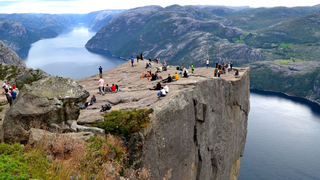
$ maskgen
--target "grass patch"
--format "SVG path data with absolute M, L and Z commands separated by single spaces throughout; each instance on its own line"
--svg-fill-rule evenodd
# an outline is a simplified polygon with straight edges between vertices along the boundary
M 105 138 L 95 136 L 91 137 L 87 142 L 77 140 L 70 137 L 57 136 L 52 139 L 39 142 L 37 145 L 23 147 L 19 144 L 10 145 L 3 143 L 0 144 L 0 180 L 14 180 L 19 179 L 23 180 L 32 179 L 56 179 L 60 180 L 69 179 L 119 179 L 121 173 L 125 167 L 123 162 L 126 157 L 126 149 L 122 146 L 122 141 L 118 138 L 109 135 Z
M 284 65 L 288 63 L 294 63 L 294 60 L 290 59 L 290 60 L 279 59 L 277 60 L 273 60 L 276 62 L 280 63 L 280 65 Z
M 153 113 L 154 109 L 138 109 L 140 110 L 126 111 L 115 110 L 103 116 L 105 118 L 104 122 L 94 124 L 94 126 L 99 127 L 105 129 L 105 132 L 114 135 L 122 136 L 126 136 L 129 134 L 139 131 L 144 128 L 148 126 L 150 122 L 150 119 L 149 114 Z

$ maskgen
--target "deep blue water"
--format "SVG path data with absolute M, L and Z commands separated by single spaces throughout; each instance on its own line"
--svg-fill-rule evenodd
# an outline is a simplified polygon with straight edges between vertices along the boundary
M 118 58 L 114 57 L 110 54 L 101 55 L 90 52 L 84 47 L 86 43 L 91 37 L 95 35 L 95 32 L 89 31 L 89 29 L 83 25 L 79 24 L 78 26 L 59 35 L 58 37 L 50 39 L 44 39 L 32 44 L 28 52 L 26 57 L 23 57 L 23 59 L 26 63 L 27 67 L 31 67 L 35 69 L 39 68 L 52 75 L 56 75 L 64 77 L 78 78 L 82 78 L 91 76 L 98 73 L 98 67 L 102 65 L 103 71 L 110 69 L 125 62 L 125 60 Z
M 301 98 L 290 97 L 280 93 L 268 92 L 256 90 L 251 90 L 250 100 L 251 106 L 249 116 L 247 140 L 245 148 L 245 152 L 240 165 L 240 175 L 239 180 L 320 180 L 320 105 Z
M 244 155 L 241 162 L 240 175 L 239 180 L 320 180 L 320 106 L 309 101 L 299 98 L 289 97 L 280 93 L 267 92 L 255 90 L 251 90 L 251 108 L 249 116 L 247 140 Z M 104 55 L 95 54 L 88 51 L 84 48 L 85 43 L 96 33 L 90 31 L 85 27 L 79 24 L 79 26 L 58 36 L 57 38 L 41 40 L 33 44 L 26 54 L 25 61 L 28 67 L 39 68 L 51 74 L 65 77 L 78 78 L 88 77 L 98 73 L 98 67 L 101 65 L 104 71 L 126 62 L 124 60 L 114 57 L 110 54 Z

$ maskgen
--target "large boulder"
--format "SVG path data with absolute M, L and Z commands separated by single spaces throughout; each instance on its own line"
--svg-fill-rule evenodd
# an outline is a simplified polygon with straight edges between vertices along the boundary
M 28 141 L 31 128 L 35 128 L 44 129 L 51 132 L 61 132 L 70 130 L 67 120 L 77 120 L 80 113 L 80 107 L 89 96 L 89 93 L 80 85 L 72 79 L 69 78 L 63 79 L 51 76 L 34 82 L 30 85 L 24 85 L 17 98 L 6 115 L 3 124 L 3 129 L 1 137 L 4 142 L 9 143 L 19 142 L 24 144 Z

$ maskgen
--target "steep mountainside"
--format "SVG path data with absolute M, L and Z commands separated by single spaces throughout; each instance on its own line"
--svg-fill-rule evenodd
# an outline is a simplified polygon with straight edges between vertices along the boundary
M 14 52 L 7 46 L 1 41 L 0 42 L 0 63 L 3 63 L 11 65 L 17 65 L 21 66 L 26 67 L 25 62 L 20 59 L 18 55 Z
M 90 28 L 96 31 L 98 31 L 103 27 L 109 23 L 115 15 L 124 11 L 126 10 L 101 10 L 103 11 L 92 12 L 87 15 L 86 20 L 87 18 L 87 23 Z
M 141 9 L 135 9 L 127 11 L 118 15 L 107 25 L 103 28 L 86 44 L 86 48 L 93 51 L 111 51 L 115 56 L 128 57 L 143 53 L 146 57 L 161 57 L 161 59 L 173 64 L 189 65 L 191 63 L 203 66 L 205 59 L 209 58 L 220 62 L 222 58 L 227 59 L 236 59 L 240 62 L 249 62 L 253 60 L 260 60 L 263 54 L 258 50 L 250 47 L 244 44 L 240 44 L 230 43 L 228 39 L 237 38 L 245 34 L 241 29 L 230 27 L 223 25 L 228 23 L 227 19 L 215 15 L 201 10 L 200 8 L 193 6 L 187 6 L 183 7 L 176 5 L 165 8 L 157 7 L 152 7 Z
M 61 15 L 39 14 L 0 14 L 0 39 L 13 50 L 17 52 L 19 50 L 25 47 L 31 46 L 29 45 L 43 38 L 52 38 L 56 36 L 67 28 L 67 26 L 71 26 L 76 24 L 79 22 L 74 18 L 77 15 Z

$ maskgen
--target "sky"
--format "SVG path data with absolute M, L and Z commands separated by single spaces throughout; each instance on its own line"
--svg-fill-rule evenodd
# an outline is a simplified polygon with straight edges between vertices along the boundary
M 185 5 L 214 5 L 237 6 L 264 7 L 287 6 L 285 7 L 304 6 L 312 6 L 318 4 L 320 4 L 319 0 L 306 0 L 302 1 L 292 0 L 225 0 L 221 1 L 207 0 L 161 0 L 157 1 L 145 0 L 117 0 L 113 1 L 105 0 L 0 0 L 0 13 L 48 13 L 52 14 L 69 13 L 87 13 L 100 10 L 113 9 L 128 9 L 145 6 L 152 5 L 159 5 L 163 7 L 169 6 L 174 4 Z

